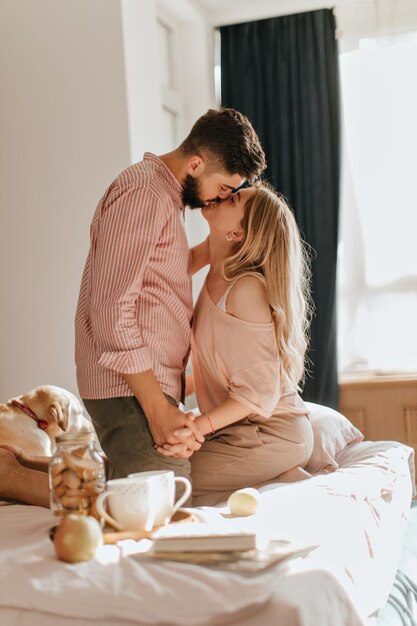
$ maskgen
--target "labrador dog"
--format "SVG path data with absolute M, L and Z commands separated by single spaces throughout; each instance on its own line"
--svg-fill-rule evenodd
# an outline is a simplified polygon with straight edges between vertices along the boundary
M 85 415 L 82 404 L 75 395 L 65 389 L 51 385 L 44 385 L 11 399 L 5 404 L 0 404 L 0 445 L 7 444 L 21 447 L 28 456 L 50 456 L 55 449 L 55 437 L 67 432 L 94 431 L 91 422 Z

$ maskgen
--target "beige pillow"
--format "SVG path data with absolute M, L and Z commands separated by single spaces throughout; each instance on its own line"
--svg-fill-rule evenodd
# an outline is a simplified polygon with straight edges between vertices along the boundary
M 305 469 L 311 473 L 318 473 L 324 469 L 333 470 L 337 469 L 338 465 L 335 458 L 338 453 L 352 443 L 362 441 L 364 437 L 362 433 L 344 416 L 340 413 L 328 407 L 308 402 L 305 403 L 307 407 L 314 434 L 314 445 L 312 454 L 308 463 Z

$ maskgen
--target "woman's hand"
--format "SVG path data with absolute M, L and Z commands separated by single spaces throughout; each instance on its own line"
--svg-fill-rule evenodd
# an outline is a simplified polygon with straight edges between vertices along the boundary
M 194 424 L 195 418 L 194 414 L 190 412 L 186 414 L 177 407 L 166 401 L 162 411 L 155 412 L 154 416 L 147 415 L 149 428 L 156 445 L 162 446 L 165 443 L 173 444 L 180 443 L 185 443 L 187 447 L 194 450 L 198 450 L 204 441 L 204 437 L 196 425 Z M 177 432 L 183 433 L 180 440 L 174 433 Z
M 201 448 L 201 446 L 204 441 L 204 437 L 197 425 L 195 421 L 195 417 L 193 413 L 189 412 L 187 416 L 193 424 L 193 431 L 187 426 L 176 430 L 173 434 L 175 438 L 180 441 L 177 443 L 166 443 L 162 445 L 154 445 L 157 451 L 164 456 L 183 458 L 190 458 L 194 452 Z M 196 429 L 198 432 L 199 436 L 195 439 Z
M 195 451 L 191 449 L 187 448 L 185 444 L 165 444 L 162 446 L 156 446 L 156 449 L 161 455 L 169 457 L 183 458 L 185 459 L 190 458 Z

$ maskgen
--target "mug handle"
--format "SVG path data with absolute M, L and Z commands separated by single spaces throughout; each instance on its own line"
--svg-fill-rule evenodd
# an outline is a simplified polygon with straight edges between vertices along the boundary
M 173 508 L 172 515 L 178 510 L 183 503 L 187 500 L 191 493 L 191 484 L 189 480 L 187 478 L 183 477 L 175 477 L 175 483 L 182 483 L 185 485 L 185 489 L 184 493 L 178 500 L 175 504 Z
M 102 491 L 98 496 L 95 503 L 96 509 L 100 516 L 106 520 L 110 525 L 118 531 L 123 531 L 124 529 L 122 525 L 121 525 L 115 520 L 104 510 L 103 503 L 105 499 L 110 493 L 110 491 Z

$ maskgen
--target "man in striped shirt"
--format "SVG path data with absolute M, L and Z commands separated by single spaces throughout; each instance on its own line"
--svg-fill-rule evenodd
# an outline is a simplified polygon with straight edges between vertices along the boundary
M 204 242 L 189 251 L 184 228 L 184 210 L 186 205 L 193 208 L 228 197 L 233 189 L 259 176 L 265 167 L 265 157 L 258 138 L 246 117 L 232 109 L 210 110 L 195 123 L 189 135 L 177 149 L 159 157 L 146 152 L 143 160 L 122 172 L 111 184 L 100 201 L 93 218 L 90 231 L 91 244 L 83 275 L 76 315 L 76 361 L 79 392 L 90 415 L 109 463 L 109 478 L 121 477 L 133 472 L 160 469 L 172 469 L 177 475 L 190 476 L 189 460 L 162 456 L 155 451 L 155 444 L 183 442 L 189 449 L 198 450 L 203 440 L 191 417 L 180 410 L 177 405 L 183 398 L 184 373 L 189 353 L 192 306 L 191 275 L 208 262 L 208 243 Z M 187 425 L 192 435 L 180 437 L 174 433 Z

